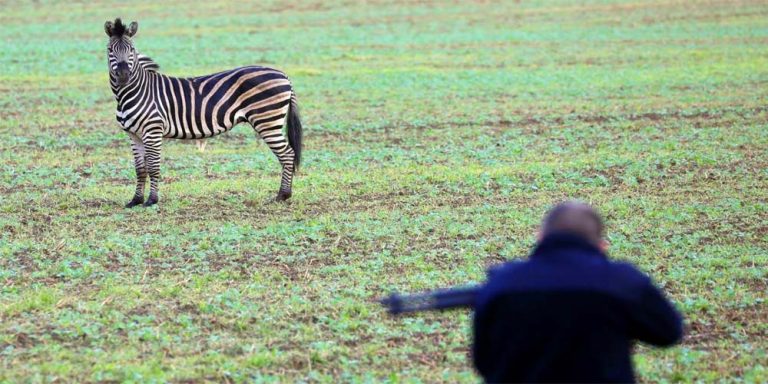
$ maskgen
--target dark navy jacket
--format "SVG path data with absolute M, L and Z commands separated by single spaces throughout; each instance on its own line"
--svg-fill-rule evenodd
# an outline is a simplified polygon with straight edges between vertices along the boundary
M 487 382 L 634 382 L 630 355 L 633 339 L 659 346 L 670 346 L 682 338 L 682 319 L 673 306 L 647 277 L 630 264 L 610 261 L 600 250 L 581 238 L 565 234 L 552 234 L 541 241 L 527 261 L 507 263 L 489 273 L 489 280 L 479 294 L 475 308 L 473 357 L 476 368 Z

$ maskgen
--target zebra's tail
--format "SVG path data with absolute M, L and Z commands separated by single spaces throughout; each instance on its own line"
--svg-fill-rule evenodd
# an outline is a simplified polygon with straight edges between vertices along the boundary
M 294 92 L 292 92 L 291 96 L 287 122 L 287 131 L 288 141 L 295 154 L 294 159 L 294 169 L 298 170 L 301 161 L 302 141 L 303 132 L 299 114 L 298 103 Z

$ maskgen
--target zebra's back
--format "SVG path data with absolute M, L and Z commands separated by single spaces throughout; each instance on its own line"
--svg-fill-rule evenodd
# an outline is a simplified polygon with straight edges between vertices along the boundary
M 292 89 L 290 81 L 283 72 L 271 68 L 256 66 L 248 66 L 208 75 L 190 78 L 178 78 L 157 74 L 155 80 L 155 97 L 158 113 L 165 122 L 165 137 L 183 139 L 193 139 L 210 137 L 229 130 L 236 124 L 247 121 L 256 127 L 262 120 L 286 114 L 289 106 Z

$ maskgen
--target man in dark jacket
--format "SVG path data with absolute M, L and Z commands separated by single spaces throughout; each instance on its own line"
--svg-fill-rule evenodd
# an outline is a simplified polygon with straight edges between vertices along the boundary
M 610 261 L 606 256 L 602 219 L 592 208 L 582 203 L 568 202 L 555 207 L 547 216 L 542 225 L 539 242 L 528 259 L 522 262 L 510 262 L 493 271 L 478 297 L 475 309 L 473 357 L 476 368 L 487 382 L 634 382 L 630 352 L 634 339 L 658 346 L 671 346 L 682 338 L 682 319 L 673 306 L 646 276 L 630 264 Z

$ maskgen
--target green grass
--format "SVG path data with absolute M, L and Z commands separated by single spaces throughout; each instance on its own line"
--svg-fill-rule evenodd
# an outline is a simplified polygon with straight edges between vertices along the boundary
M 374 301 L 392 290 L 413 291 L 482 281 L 488 265 L 525 256 L 534 241 L 536 225 L 548 207 L 565 198 L 581 198 L 598 206 L 607 217 L 612 257 L 633 262 L 663 286 L 686 316 L 687 335 L 682 345 L 665 351 L 640 347 L 634 362 L 643 381 L 768 381 L 768 50 L 768 6 L 763 2 L 535 2 L 377 2 L 366 5 L 339 1 L 231 3 L 213 0 L 197 6 L 141 1 L 71 5 L 67 1 L 7 4 L 0 15 L 0 192 L 0 382 L 105 381 L 134 382 L 195 381 L 304 381 L 477 382 L 468 354 L 471 313 L 460 311 L 392 319 Z M 114 102 L 107 83 L 104 22 L 117 16 L 140 22 L 136 45 L 171 75 L 191 76 L 253 63 L 285 69 L 297 89 L 305 126 L 305 161 L 288 205 L 262 205 L 279 187 L 279 167 L 274 157 L 246 125 L 211 141 L 205 154 L 184 141 L 165 142 L 160 208 L 125 210 L 134 186 L 129 140 L 114 121 Z

